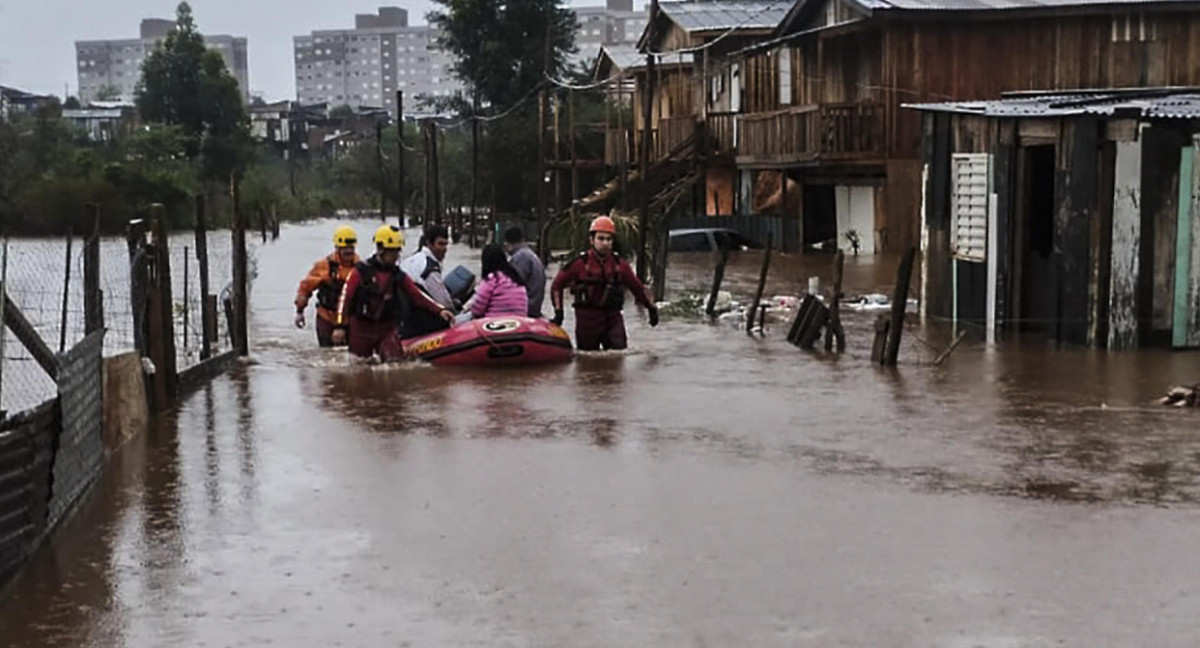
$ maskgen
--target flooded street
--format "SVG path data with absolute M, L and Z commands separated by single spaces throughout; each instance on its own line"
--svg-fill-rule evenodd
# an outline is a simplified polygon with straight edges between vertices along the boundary
M 759 340 L 728 324 L 669 318 L 652 330 L 633 306 L 626 307 L 632 349 L 624 354 L 588 354 L 565 366 L 507 371 L 352 365 L 341 351 L 317 351 L 310 331 L 291 328 L 295 284 L 328 247 L 332 223 L 285 226 L 280 241 L 259 247 L 251 307 L 252 360 L 186 399 L 178 411 L 118 454 L 93 493 L 0 599 L 0 646 L 436 646 L 603 647 L 840 646 L 995 648 L 1078 646 L 1193 647 L 1200 632 L 1200 505 L 1200 419 L 1195 412 L 1150 406 L 1171 384 L 1200 381 L 1200 355 L 1150 350 L 1127 354 L 1057 348 L 1032 340 L 963 345 L 942 367 L 930 362 L 951 338 L 947 331 L 913 324 L 894 371 L 869 363 L 874 313 L 846 313 L 848 353 L 840 358 L 802 353 L 784 342 L 781 322 Z M 794 294 L 818 273 L 828 282 L 828 256 L 778 261 L 766 294 Z M 895 259 L 847 259 L 847 292 L 881 292 L 894 280 Z M 711 275 L 710 258 L 672 259 L 672 288 L 705 286 Z M 745 303 L 757 278 L 759 256 L 731 261 L 728 288 Z M 463 263 L 478 273 L 478 255 L 453 245 L 448 267 Z M 375 223 L 356 223 L 362 240 Z

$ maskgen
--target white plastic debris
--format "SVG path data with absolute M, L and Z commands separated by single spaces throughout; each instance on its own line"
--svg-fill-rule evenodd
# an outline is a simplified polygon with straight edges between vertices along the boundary
M 156 374 L 156 367 L 151 359 L 146 357 L 141 358 L 142 363 L 142 367 L 144 375 L 152 376 Z

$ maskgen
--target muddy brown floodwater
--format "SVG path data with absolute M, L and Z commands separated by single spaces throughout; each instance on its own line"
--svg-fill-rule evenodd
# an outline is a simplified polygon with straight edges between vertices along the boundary
M 1197 355 L 1154 351 L 1106 354 L 1027 340 L 965 345 L 941 367 L 930 364 L 949 332 L 913 324 L 897 370 L 880 370 L 868 363 L 872 314 L 847 313 L 848 354 L 834 358 L 803 354 L 784 343 L 779 323 L 762 339 L 749 338 L 732 324 L 672 319 L 652 331 L 630 306 L 630 352 L 582 356 L 569 366 L 496 372 L 411 366 L 353 367 L 340 352 L 317 352 L 308 332 L 290 329 L 293 288 L 310 263 L 326 251 L 330 223 L 286 227 L 280 242 L 260 248 L 252 302 L 253 361 L 187 398 L 177 412 L 120 453 L 95 491 L 0 599 L 0 644 L 8 646 L 834 646 L 909 647 L 1194 646 L 1200 634 L 1200 420 L 1196 413 L 1148 406 L 1170 383 L 1200 380 Z M 828 256 L 781 261 L 767 293 L 794 293 L 813 273 L 827 276 Z M 891 284 L 894 259 L 850 259 L 847 290 L 871 292 Z M 709 258 L 673 260 L 673 286 L 707 283 Z M 746 301 L 758 271 L 756 255 L 733 261 L 729 285 Z M 457 245 L 450 260 L 476 265 L 476 258 Z

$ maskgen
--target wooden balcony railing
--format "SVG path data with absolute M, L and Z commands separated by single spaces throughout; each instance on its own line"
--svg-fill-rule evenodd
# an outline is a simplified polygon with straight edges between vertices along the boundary
M 656 143 L 655 150 L 656 159 L 662 159 L 668 156 L 671 152 L 694 136 L 696 128 L 696 117 L 692 115 L 683 115 L 664 118 L 659 121 L 658 126 L 659 136 Z
M 718 154 L 730 154 L 735 152 L 735 141 L 736 113 L 708 113 L 706 123 L 712 147 L 712 152 Z
M 736 144 L 739 157 L 762 161 L 790 162 L 816 158 L 818 149 L 819 106 L 811 105 L 763 113 L 751 113 L 738 116 L 738 135 Z
M 839 104 L 805 105 L 772 112 L 739 115 L 736 148 L 739 159 L 745 162 L 788 162 L 815 161 L 819 159 L 842 160 L 867 160 L 881 158 L 883 153 L 882 114 L 878 104 L 870 103 L 846 103 Z
M 612 167 L 630 164 L 632 133 L 629 128 L 608 128 L 605 133 L 605 165 Z
M 820 105 L 821 125 L 821 156 L 829 158 L 856 158 L 880 156 L 883 150 L 882 115 L 879 105 L 874 103 L 846 103 L 842 104 L 824 104 Z

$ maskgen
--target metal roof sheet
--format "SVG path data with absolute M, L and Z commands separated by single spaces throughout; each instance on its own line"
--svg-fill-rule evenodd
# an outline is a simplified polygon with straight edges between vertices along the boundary
M 919 11 L 979 11 L 1092 7 L 1164 4 L 1178 4 L 1195 3 L 1195 0 L 852 0 L 870 11 L 906 10 Z
M 1119 113 L 1150 119 L 1200 119 L 1200 88 L 1146 88 L 1142 89 L 1112 89 L 1012 96 L 996 100 L 916 104 L 905 104 L 909 108 L 927 111 L 972 114 L 997 118 L 1046 118 L 1083 115 L 1113 116 Z
M 722 30 L 734 28 L 749 29 L 774 29 L 784 17 L 792 4 L 784 0 L 766 1 L 746 1 L 664 2 L 659 4 L 659 10 L 686 32 Z

